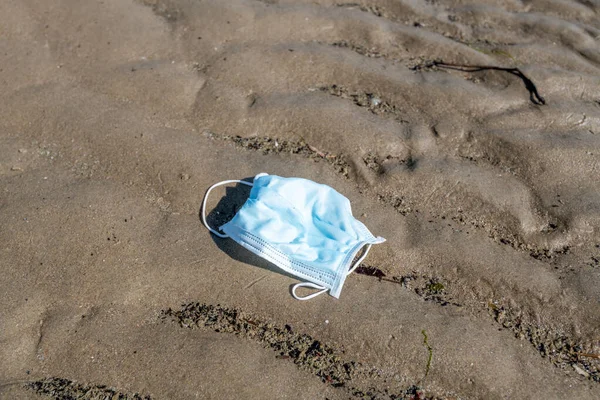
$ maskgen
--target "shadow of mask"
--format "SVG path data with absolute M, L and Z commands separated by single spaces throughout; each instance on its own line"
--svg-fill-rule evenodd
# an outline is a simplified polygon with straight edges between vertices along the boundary
M 207 215 L 206 219 L 209 226 L 218 231 L 220 227 L 232 219 L 242 207 L 248 198 L 252 187 L 238 183 L 234 186 L 229 186 L 225 188 L 225 196 L 221 198 L 217 204 Z M 298 278 L 282 270 L 268 261 L 256 255 L 229 238 L 220 238 L 210 233 L 211 237 L 217 247 L 234 260 L 270 271 L 292 278 L 297 282 Z M 254 177 L 241 179 L 244 181 L 252 182 Z M 201 222 L 202 220 L 202 207 L 200 207 L 199 216 Z

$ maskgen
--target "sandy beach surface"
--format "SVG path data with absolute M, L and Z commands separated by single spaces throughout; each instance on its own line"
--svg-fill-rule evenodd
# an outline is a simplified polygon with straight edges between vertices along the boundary
M 0 399 L 12 399 L 588 399 L 600 399 L 600 2 L 596 0 L 423 0 L 88 0 L 1 0 L 0 5 Z M 251 178 L 260 172 L 301 177 L 329 185 L 350 199 L 355 216 L 388 242 L 373 247 L 361 268 L 347 279 L 339 301 L 325 294 L 305 303 L 292 299 L 289 287 L 299 281 L 229 240 L 212 237 L 198 218 L 205 189 L 220 180 Z M 245 185 L 216 189 L 208 202 L 211 224 L 231 218 L 249 193 Z

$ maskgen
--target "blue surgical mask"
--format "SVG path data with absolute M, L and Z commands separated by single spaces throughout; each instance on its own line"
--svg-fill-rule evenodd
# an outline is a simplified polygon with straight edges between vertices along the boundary
M 215 235 L 222 238 L 229 237 L 250 251 L 271 262 L 283 270 L 306 281 L 293 286 L 292 295 L 299 300 L 307 300 L 328 291 L 331 296 L 339 298 L 346 277 L 355 270 L 366 256 L 372 244 L 382 243 L 386 239 L 373 236 L 363 223 L 353 217 L 349 200 L 329 186 L 298 178 L 285 178 L 263 173 L 256 176 L 253 183 L 236 180 L 223 181 L 211 186 L 206 193 L 202 206 L 202 219 L 205 226 Z M 240 183 L 252 187 L 249 198 L 233 218 L 219 229 L 225 234 L 212 229 L 208 224 L 205 217 L 206 201 L 211 190 L 216 187 L 231 183 Z M 319 291 L 303 297 L 298 296 L 295 291 L 301 287 L 315 288 Z M 362 256 L 352 264 L 356 254 L 366 246 Z

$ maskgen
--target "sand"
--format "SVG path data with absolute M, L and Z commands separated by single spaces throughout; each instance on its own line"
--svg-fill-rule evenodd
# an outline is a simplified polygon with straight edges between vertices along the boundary
M 591 399 L 600 397 L 600 4 L 597 0 L 459 1 L 360 0 L 351 2 L 328 0 L 145 0 L 63 1 L 3 0 L 0 11 L 0 399 L 82 398 L 221 399 L 475 398 Z M 260 172 L 306 178 L 330 185 L 350 199 L 355 216 L 388 242 L 373 247 L 361 269 L 347 279 L 340 300 L 324 295 L 305 303 L 292 299 L 289 287 L 298 281 L 228 240 L 213 238 L 198 218 L 204 191 L 217 180 L 251 178 Z M 245 186 L 216 189 L 209 202 L 212 223 L 230 218 L 248 194 Z M 435 62 L 519 69 L 515 71 L 444 67 Z

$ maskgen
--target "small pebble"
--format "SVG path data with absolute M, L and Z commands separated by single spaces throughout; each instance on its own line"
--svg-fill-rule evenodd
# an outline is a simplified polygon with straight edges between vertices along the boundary
M 575 371 L 579 374 L 587 378 L 589 377 L 589 373 L 581 368 L 575 364 L 572 365 Z

